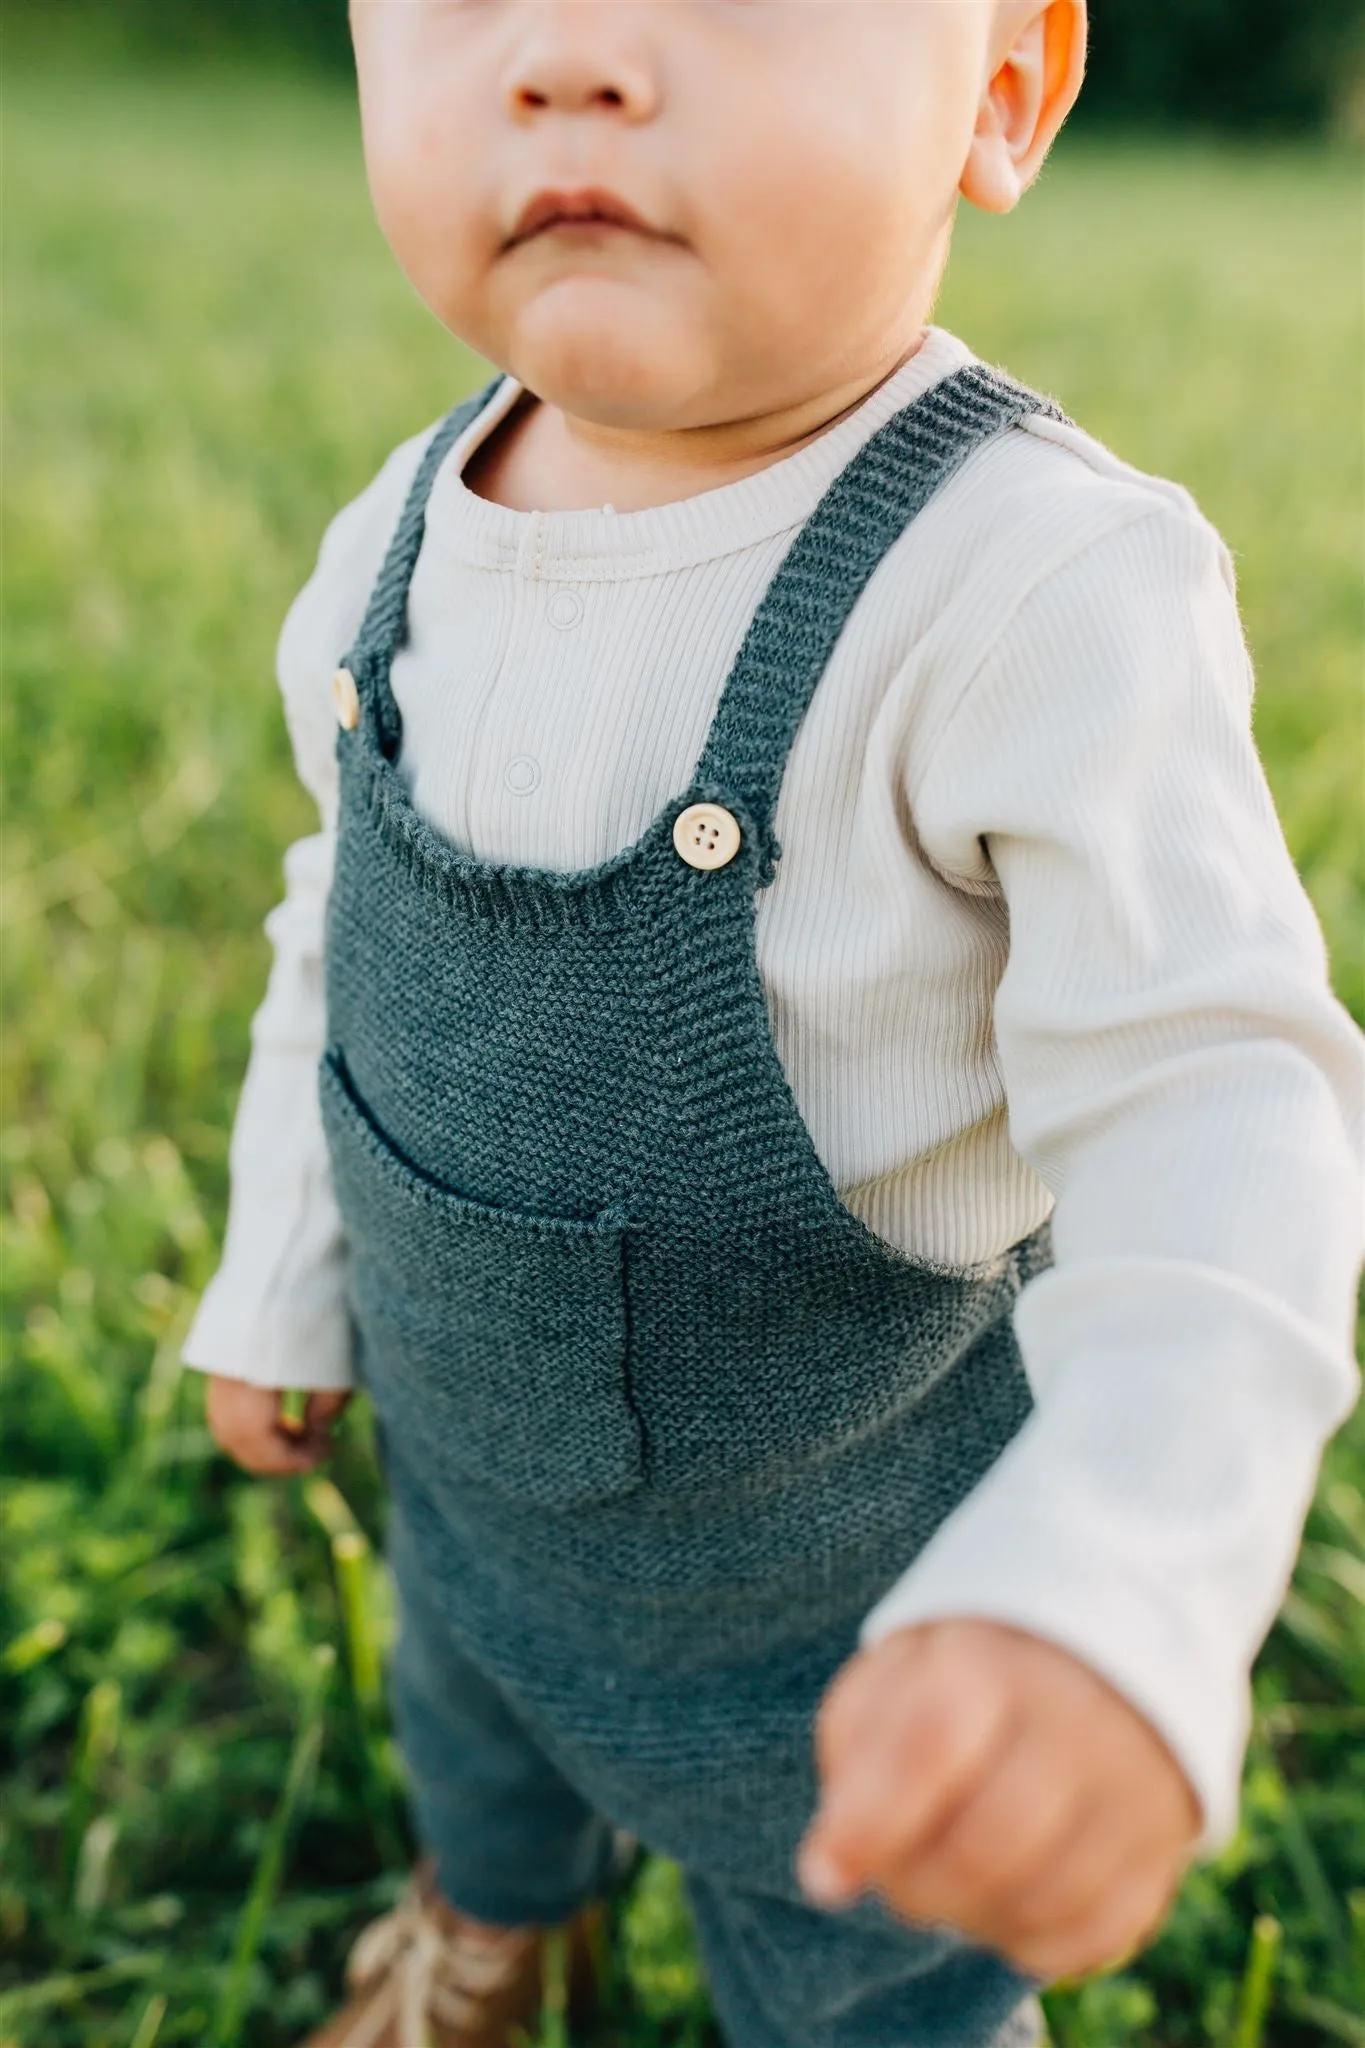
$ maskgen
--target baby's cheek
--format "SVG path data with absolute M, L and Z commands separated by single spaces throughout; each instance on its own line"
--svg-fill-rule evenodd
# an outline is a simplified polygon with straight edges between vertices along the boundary
M 741 127 L 712 161 L 695 198 L 699 216 L 697 240 L 720 319 L 728 364 L 737 383 L 756 391 L 773 388 L 793 394 L 837 385 L 851 368 L 874 373 L 899 356 L 927 317 L 944 260 L 960 164 L 951 150 L 934 167 L 932 147 L 902 136 L 902 123 L 875 93 L 832 114 L 826 98 L 808 115 L 799 100 L 784 106 L 775 92 L 752 128 Z M 861 12 L 919 12 L 915 9 L 855 9 Z
M 423 150 L 419 139 L 386 122 L 366 134 L 366 162 L 376 218 L 403 271 L 427 306 L 450 329 L 458 334 L 472 283 L 469 247 L 475 226 L 474 207 L 452 196 L 460 190 L 459 166 L 428 168 L 428 159 L 439 150 Z
M 390 5 L 384 0 L 370 0 L 357 11 L 357 54 L 365 161 L 376 217 L 402 268 L 428 306 L 455 332 L 482 254 L 485 260 L 501 237 L 489 181 L 491 104 L 472 79 L 462 75 L 438 45 L 428 48 L 430 23 L 447 11 L 442 7 Z

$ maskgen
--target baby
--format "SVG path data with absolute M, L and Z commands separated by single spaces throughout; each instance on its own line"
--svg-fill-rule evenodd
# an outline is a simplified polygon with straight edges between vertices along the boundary
M 279 666 L 296 757 L 324 830 L 293 848 L 235 1136 L 227 1252 L 188 1341 L 219 1443 L 254 1472 L 311 1470 L 354 1378 L 380 1418 L 401 1611 L 394 1707 L 428 1861 L 399 1913 L 363 1943 L 327 2048 L 491 2048 L 536 2010 L 547 1929 L 569 1922 L 578 1990 L 592 1913 L 630 1837 L 682 1864 L 723 2031 L 735 2048 L 1002 2048 L 1039 2039 L 1036 1984 L 1103 1966 L 1153 1933 L 1186 1864 L 1233 1827 L 1252 1659 L 1282 1593 L 1323 1444 L 1352 1403 L 1361 1063 L 1249 737 L 1250 678 L 1226 551 L 1182 490 L 1137 473 L 929 320 L 959 199 L 1004 214 L 1032 182 L 1080 86 L 1084 0 L 357 1 L 353 15 L 370 183 L 384 231 L 426 305 L 502 375 L 392 460 L 334 526 L 284 630 Z M 310 1388 L 305 1424 L 290 1434 L 280 1389 Z

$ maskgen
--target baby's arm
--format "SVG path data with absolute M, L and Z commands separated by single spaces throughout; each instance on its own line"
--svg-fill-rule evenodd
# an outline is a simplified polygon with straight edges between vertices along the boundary
M 279 1474 L 309 1470 L 328 1454 L 331 1427 L 345 1402 L 351 1378 L 351 1331 L 344 1284 L 344 1243 L 317 1100 L 317 1069 L 326 1033 L 321 964 L 322 930 L 333 858 L 329 833 L 296 843 L 286 857 L 287 896 L 266 921 L 275 956 L 266 996 L 253 1020 L 251 1056 L 234 1126 L 231 1150 L 231 1203 L 223 1260 L 201 1304 L 183 1351 L 187 1363 L 210 1375 L 207 1402 L 208 1423 L 221 1447 L 250 1471 Z M 301 1414 L 292 1423 L 282 1397 L 288 1387 L 307 1391 Z
M 253 1473 L 285 1474 L 310 1470 L 329 1454 L 331 1428 L 345 1403 L 351 1375 L 351 1337 L 343 1275 L 344 1245 L 317 1102 L 316 1075 L 325 1033 L 321 961 L 322 933 L 332 862 L 330 834 L 298 842 L 286 856 L 287 895 L 266 921 L 275 956 L 267 994 L 253 1021 L 251 1054 L 230 1147 L 232 1195 L 224 1257 L 186 1340 L 185 1361 L 210 1375 L 206 1404 L 208 1424 L 221 1447 Z M 284 1400 L 285 1388 L 305 1390 L 300 1413 L 291 1417 Z
M 318 805 L 322 831 L 291 846 L 285 858 L 286 895 L 265 923 L 274 951 L 269 987 L 252 1024 L 252 1050 L 233 1131 L 229 1219 L 222 1262 L 200 1305 L 183 1353 L 186 1363 L 210 1375 L 207 1409 L 210 1426 L 221 1446 L 251 1471 L 281 1473 L 308 1470 L 327 1454 L 331 1427 L 346 1400 L 352 1377 L 352 1331 L 345 1282 L 345 1247 L 318 1102 L 317 1071 L 327 1032 L 323 961 L 324 929 L 332 873 L 337 806 L 336 729 L 330 689 L 331 674 L 358 630 L 363 606 L 425 442 L 424 436 L 396 451 L 369 489 L 334 521 L 324 540 L 316 571 L 292 607 L 280 638 L 278 669 L 297 770 Z M 283 1398 L 285 1388 L 305 1392 L 301 1415 L 292 1420 Z
M 1091 1968 L 1148 1933 L 1201 1826 L 1206 1848 L 1232 1832 L 1248 1711 L 1248 1670 L 1285 1586 L 1322 1447 L 1355 1398 L 1350 1342 L 1359 1244 L 1361 1047 L 1329 992 L 1319 931 L 1288 857 L 1250 737 L 1248 669 L 1221 547 L 1195 515 L 1162 509 L 1107 535 L 1038 586 L 961 702 L 911 800 L 924 847 L 951 880 L 1004 890 L 1012 947 L 995 1014 L 1015 1144 L 1056 1192 L 1055 1268 L 1027 1288 L 1015 1321 L 1037 1408 L 1016 1442 L 868 1620 L 864 1649 L 830 1696 L 822 1728 L 825 1806 L 811 1843 L 812 1890 L 828 1900 L 870 1883 L 909 1917 L 950 1919 L 1043 1976 Z
M 325 832 L 299 842 L 285 855 L 286 895 L 265 923 L 275 953 L 267 991 L 252 1023 L 252 1050 L 235 1120 L 230 1151 L 231 1197 L 223 1260 L 201 1303 L 186 1343 L 184 1358 L 193 1367 L 269 1388 L 345 1388 L 351 1382 L 350 1331 L 343 1286 L 343 1244 L 317 1095 L 317 1071 L 325 1040 L 325 1007 L 322 986 L 322 932 L 332 867 L 332 838 Z

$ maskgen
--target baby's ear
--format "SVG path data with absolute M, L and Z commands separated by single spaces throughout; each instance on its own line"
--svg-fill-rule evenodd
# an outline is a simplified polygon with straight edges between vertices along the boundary
M 1084 73 L 1087 24 L 1086 0 L 1002 0 L 992 54 L 993 70 L 980 104 L 976 130 L 961 181 L 963 196 L 983 210 L 1000 214 L 1011 210 L 1036 177 L 1052 143 L 1078 96 Z

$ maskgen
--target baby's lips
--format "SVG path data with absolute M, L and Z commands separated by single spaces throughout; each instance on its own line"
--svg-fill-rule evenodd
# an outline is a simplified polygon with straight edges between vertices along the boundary
M 514 249 L 547 228 L 564 225 L 596 223 L 628 229 L 650 240 L 679 241 L 678 235 L 657 225 L 619 195 L 604 186 L 572 189 L 542 188 L 521 207 L 505 237 L 504 250 Z

